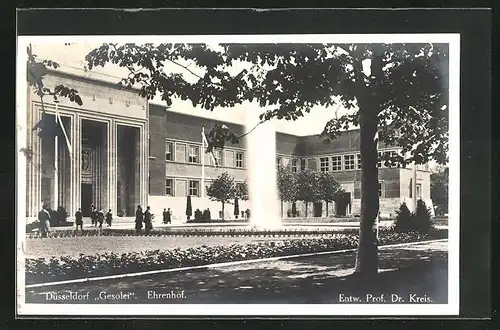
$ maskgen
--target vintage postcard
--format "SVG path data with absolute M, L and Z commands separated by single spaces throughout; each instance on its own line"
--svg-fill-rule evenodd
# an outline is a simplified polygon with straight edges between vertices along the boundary
M 459 128 L 460 36 L 456 34 L 406 34 L 324 35 L 100 36 L 19 36 L 17 52 L 17 311 L 20 316 L 55 315 L 141 315 L 307 315 L 338 316 L 457 315 L 459 307 Z

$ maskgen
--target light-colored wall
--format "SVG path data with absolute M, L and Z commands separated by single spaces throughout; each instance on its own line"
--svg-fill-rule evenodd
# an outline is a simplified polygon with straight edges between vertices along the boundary
M 186 223 L 187 218 L 185 214 L 186 209 L 187 197 L 150 196 L 150 194 L 148 204 L 151 208 L 152 213 L 155 213 L 155 221 L 162 221 L 162 213 L 164 208 L 170 208 L 172 212 L 172 224 Z M 202 211 L 207 208 L 209 208 L 211 213 L 212 219 L 217 219 L 220 211 L 222 210 L 222 203 L 215 201 L 211 201 L 209 198 L 193 197 L 191 199 L 193 215 L 190 219 L 194 219 L 194 211 L 198 208 Z M 225 219 L 234 219 L 234 204 L 225 204 Z M 241 217 L 241 211 L 244 211 L 251 206 L 248 201 L 239 200 L 240 219 Z
M 75 103 L 70 101 L 66 98 L 60 98 L 60 104 L 70 106 L 76 108 L 83 108 L 89 112 L 94 112 L 97 114 L 104 114 L 115 115 L 123 117 L 146 119 L 148 114 L 147 109 L 147 100 L 139 96 L 137 91 L 125 90 L 126 89 L 119 90 L 106 83 L 101 83 L 83 80 L 82 78 L 60 75 L 49 74 L 44 79 L 44 83 L 46 87 L 52 88 L 57 85 L 62 84 L 66 86 L 77 90 L 83 102 L 83 106 L 81 107 Z

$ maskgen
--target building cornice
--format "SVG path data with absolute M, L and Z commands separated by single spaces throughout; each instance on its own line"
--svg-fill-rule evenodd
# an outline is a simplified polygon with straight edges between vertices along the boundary
M 107 87 L 114 88 L 112 89 L 127 91 L 135 93 L 138 93 L 142 90 L 134 87 L 121 86 L 117 83 L 115 83 L 105 80 L 93 77 L 90 77 L 79 74 L 67 72 L 68 71 L 59 70 L 48 68 L 47 70 L 50 75 L 62 77 L 85 82 L 89 83 L 96 84 Z

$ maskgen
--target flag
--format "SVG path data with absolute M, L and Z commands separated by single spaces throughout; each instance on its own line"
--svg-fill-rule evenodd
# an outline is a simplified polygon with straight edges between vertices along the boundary
M 203 128 L 202 133 L 202 142 L 203 148 L 207 148 L 209 146 L 208 141 L 205 133 Z M 211 159 L 213 163 L 217 168 L 218 166 L 218 164 L 216 159 L 213 154 L 213 151 L 210 152 Z

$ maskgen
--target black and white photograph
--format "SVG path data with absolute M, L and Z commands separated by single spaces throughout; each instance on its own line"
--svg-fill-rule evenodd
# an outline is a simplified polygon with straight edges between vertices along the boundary
M 193 35 L 127 35 L 19 36 L 17 48 L 17 219 L 17 294 L 19 315 L 457 315 L 459 311 L 460 123 L 459 83 L 460 35 L 449 33 L 403 34 Z

